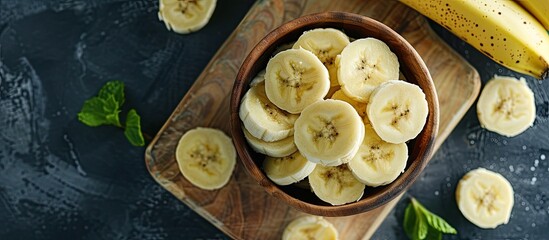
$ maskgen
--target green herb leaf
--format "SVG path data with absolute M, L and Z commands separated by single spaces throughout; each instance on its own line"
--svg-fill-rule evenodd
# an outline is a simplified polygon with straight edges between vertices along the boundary
M 100 98 L 105 99 L 105 100 L 111 96 L 113 96 L 115 101 L 117 104 L 118 108 L 121 108 L 125 100 L 124 91 L 124 83 L 120 81 L 114 80 L 116 81 L 110 81 L 105 84 L 100 90 L 98 96 Z
M 430 225 L 429 227 L 428 234 L 427 234 L 425 239 L 430 240 L 441 240 L 442 238 L 442 232 L 438 231 L 439 230 L 432 228 Z
M 443 219 L 428 210 L 415 199 L 413 199 L 412 202 L 418 210 L 422 212 L 422 215 L 426 217 L 425 218 L 429 225 L 435 229 L 443 233 L 451 234 L 455 234 L 457 233 L 456 229 L 455 229 Z
M 428 231 L 429 226 L 425 220 L 425 218 L 423 215 L 419 214 L 417 215 L 419 220 L 420 219 L 418 222 L 418 228 L 417 235 L 418 239 L 422 240 L 426 238 Z M 416 215 L 417 213 L 417 208 L 416 210 Z
M 408 204 L 408 205 L 405 210 L 404 216 L 403 227 L 409 239 L 416 239 L 417 237 L 418 221 L 417 216 L 412 204 Z
M 126 125 L 125 129 L 124 134 L 130 143 L 135 146 L 144 146 L 145 142 L 141 131 L 140 121 L 140 117 L 135 110 L 136 109 L 131 109 L 128 113 L 126 121 Z
M 432 239 L 442 239 L 442 233 L 452 234 L 456 234 L 457 232 L 453 227 L 449 225 L 446 221 L 433 213 L 429 211 L 419 203 L 416 199 L 412 198 L 410 203 L 405 210 L 403 226 L 406 233 L 409 238 L 413 240 Z
M 112 96 L 105 99 L 94 97 L 85 101 L 83 106 L 81 110 L 78 114 L 78 119 L 85 124 L 93 127 L 103 125 L 110 125 L 121 126 L 118 115 L 120 111 L 118 106 L 116 102 Z

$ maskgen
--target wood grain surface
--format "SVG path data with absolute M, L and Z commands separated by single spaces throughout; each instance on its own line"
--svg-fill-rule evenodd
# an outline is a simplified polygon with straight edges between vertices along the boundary
M 480 80 L 477 72 L 438 38 L 429 27 L 425 19 L 414 11 L 395 1 L 369 0 L 353 0 L 341 1 L 319 0 L 302 1 L 296 0 L 277 0 L 267 1 L 259 0 L 251 9 L 238 27 L 215 55 L 146 150 L 145 161 L 152 176 L 158 183 L 207 220 L 233 238 L 240 239 L 278 239 L 289 221 L 304 214 L 288 206 L 267 194 L 247 173 L 239 163 L 228 185 L 218 191 L 207 191 L 199 189 L 190 184 L 179 172 L 174 155 L 174 151 L 178 140 L 186 131 L 199 126 L 216 127 L 229 133 L 229 105 L 231 89 L 240 65 L 247 54 L 266 34 L 281 24 L 305 14 L 328 11 L 344 11 L 357 13 L 371 17 L 384 23 L 398 32 L 412 44 L 423 58 L 431 73 L 438 93 L 440 108 L 440 127 L 435 149 L 439 147 L 472 104 L 479 92 Z M 369 238 L 397 202 L 399 197 L 386 205 L 363 214 L 344 217 L 327 218 L 339 229 L 341 239 L 356 239 Z

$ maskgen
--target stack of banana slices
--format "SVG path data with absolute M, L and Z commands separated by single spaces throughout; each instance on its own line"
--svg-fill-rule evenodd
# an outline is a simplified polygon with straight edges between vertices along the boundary
M 239 112 L 245 138 L 253 150 L 267 156 L 263 162 L 263 169 L 270 180 L 279 185 L 303 185 L 303 180 L 308 177 L 309 187 L 320 200 L 334 205 L 340 205 L 360 200 L 364 193 L 366 186 L 375 187 L 392 183 L 404 170 L 409 156 L 406 142 L 416 137 L 423 130 L 428 113 L 428 105 L 421 87 L 399 79 L 399 62 L 397 57 L 385 43 L 375 38 L 365 38 L 352 41 L 340 30 L 327 28 L 305 31 L 290 49 L 278 51 L 269 61 L 265 70 L 260 72 L 251 82 L 250 88 L 242 99 Z

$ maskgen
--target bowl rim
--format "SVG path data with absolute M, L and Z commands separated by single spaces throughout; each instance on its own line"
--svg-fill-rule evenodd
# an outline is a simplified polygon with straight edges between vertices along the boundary
M 270 32 L 252 48 L 242 63 L 235 80 L 231 94 L 230 105 L 230 124 L 231 134 L 240 160 L 243 164 L 248 174 L 271 195 L 285 203 L 301 211 L 315 215 L 332 216 L 343 216 L 352 215 L 369 211 L 386 204 L 409 188 L 423 170 L 433 153 L 434 142 L 438 132 L 439 122 L 439 105 L 436 90 L 428 69 L 421 57 L 408 41 L 395 31 L 381 22 L 365 16 L 353 13 L 332 11 L 306 15 L 287 22 Z M 335 206 L 327 205 L 319 205 L 303 201 L 285 192 L 268 178 L 254 161 L 247 149 L 246 144 L 238 111 L 242 97 L 247 89 L 248 82 L 255 76 L 251 76 L 253 63 L 266 53 L 273 43 L 296 30 L 305 28 L 312 29 L 314 24 L 359 24 L 370 27 L 376 30 L 381 30 L 391 35 L 397 42 L 390 45 L 400 45 L 404 46 L 399 55 L 409 55 L 417 65 L 418 71 L 403 73 L 406 77 L 412 75 L 417 79 L 422 77 L 425 81 L 425 86 L 420 86 L 425 93 L 430 110 L 426 123 L 422 131 L 415 139 L 421 137 L 427 142 L 420 146 L 418 154 L 412 163 L 407 163 L 407 169 L 394 182 L 383 187 L 389 187 L 372 198 L 359 200 L 355 202 Z M 408 161 L 413 157 L 409 155 Z M 430 130 L 427 134 L 423 132 Z

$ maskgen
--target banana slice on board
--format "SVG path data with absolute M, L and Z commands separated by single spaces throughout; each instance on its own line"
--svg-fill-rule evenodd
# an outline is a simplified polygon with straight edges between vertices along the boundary
M 297 149 L 294 140 L 293 136 L 290 136 L 281 140 L 273 142 L 267 142 L 257 138 L 252 135 L 243 127 L 244 136 L 248 143 L 255 152 L 263 154 L 268 156 L 275 157 L 282 157 L 287 156 L 298 150 Z
M 350 42 L 349 37 L 339 30 L 331 28 L 318 28 L 312 30 L 306 31 L 300 36 L 293 46 L 294 49 L 302 48 L 311 52 L 317 56 L 328 70 L 330 79 L 331 86 L 335 86 L 339 84 L 337 78 L 338 65 L 336 63 L 336 58 Z
M 482 127 L 507 137 L 513 137 L 523 132 L 533 125 L 536 115 L 535 101 L 533 92 L 528 86 L 524 78 L 518 79 L 511 77 L 499 76 L 495 75 L 486 85 L 482 91 L 477 104 L 477 114 Z
M 160 0 L 158 16 L 160 20 L 164 22 L 167 29 L 182 34 L 198 31 L 208 23 L 216 6 L 216 0 Z
M 351 105 L 343 101 L 339 100 L 327 99 L 312 104 L 303 111 L 295 123 L 294 138 L 296 145 L 299 150 L 309 161 L 329 166 L 336 166 L 348 162 L 356 153 L 364 137 L 364 125 L 359 115 Z
M 316 164 L 309 161 L 298 152 L 300 151 L 296 151 L 296 152 L 288 156 L 282 157 L 266 157 L 263 163 L 263 168 L 268 178 L 278 185 L 289 185 L 300 181 L 307 177 L 314 169 Z
M 227 184 L 235 167 L 236 161 L 236 152 L 231 139 L 221 131 L 216 129 L 199 127 L 188 131 L 181 137 L 176 148 L 175 156 L 180 170 L 183 176 L 194 185 L 205 190 L 211 190 L 218 189 Z
M 291 222 L 285 229 L 282 236 L 282 240 L 338 240 L 338 232 L 332 224 L 322 217 L 318 216 L 306 216 L 295 219 Z
M 394 181 L 405 169 L 408 157 L 408 149 L 405 143 L 395 144 L 385 142 L 378 136 L 370 125 L 365 125 L 365 136 L 356 156 L 347 164 L 355 177 L 360 181 L 364 183 L 368 186 L 375 187 L 388 184 Z
M 495 228 L 499 225 L 508 223 L 514 203 L 513 189 L 511 185 L 501 174 L 490 171 L 483 168 L 478 168 L 467 173 L 459 182 L 456 191 L 456 200 L 461 213 L 471 222 L 481 228 Z
M 371 95 L 367 108 L 367 115 L 372 126 L 380 138 L 387 142 L 396 144 L 405 142 L 416 137 L 422 130 L 426 122 L 428 111 L 428 104 L 421 88 L 417 85 L 398 80 L 392 80 L 384 83 L 377 88 Z
M 384 42 L 374 38 L 367 38 L 355 40 L 342 50 L 338 73 L 338 80 L 343 91 L 350 97 L 359 102 L 368 102 L 370 95 L 380 84 L 389 80 L 393 80 L 398 79 L 399 73 L 399 63 L 397 57 Z
M 364 193 L 365 185 L 356 179 L 346 164 L 331 167 L 318 164 L 308 178 L 311 188 L 317 197 L 324 201 L 333 205 L 340 205 L 357 201 L 361 198 Z
M 313 103 L 324 98 L 329 90 L 330 86 L 328 70 L 316 56 L 307 50 L 301 49 L 289 49 L 276 54 L 267 64 L 265 79 L 266 94 L 272 103 L 284 110 L 295 114 L 301 112 L 304 108 Z
M 360 116 L 363 117 L 367 116 L 366 115 L 366 111 L 367 103 L 364 103 L 358 102 L 347 96 L 342 90 L 337 90 L 331 97 L 331 99 L 341 100 L 346 102 L 352 105 Z
M 294 122 L 298 117 L 298 115 L 290 114 L 280 109 L 268 99 L 265 91 L 265 87 L 263 83 L 259 83 L 259 84 L 249 89 L 242 99 L 240 104 L 239 115 L 240 118 L 251 135 L 259 139 L 269 142 L 279 141 L 293 135 Z

